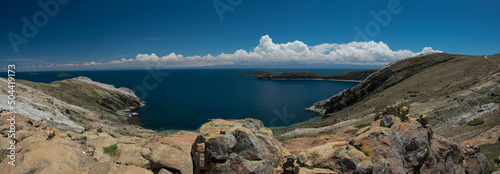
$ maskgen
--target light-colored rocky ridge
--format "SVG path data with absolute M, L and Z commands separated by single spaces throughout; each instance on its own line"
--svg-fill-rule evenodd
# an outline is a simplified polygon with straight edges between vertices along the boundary
M 50 83 L 39 83 L 21 80 L 16 80 L 16 97 L 15 112 L 30 118 L 35 121 L 48 124 L 62 130 L 69 130 L 75 132 L 80 133 L 86 129 L 102 129 L 117 136 L 134 134 L 138 135 L 151 136 L 156 134 L 155 132 L 138 126 L 130 125 L 126 122 L 127 116 L 117 114 L 120 110 L 140 107 L 142 103 L 132 90 L 125 88 L 116 88 L 113 86 L 93 81 L 86 77 L 78 77 L 74 78 Z M 0 92 L 0 97 L 7 98 L 8 85 L 6 78 L 0 78 L 0 85 L 2 92 Z M 9 106 L 6 100 L 0 100 L 0 108 L 7 109 Z

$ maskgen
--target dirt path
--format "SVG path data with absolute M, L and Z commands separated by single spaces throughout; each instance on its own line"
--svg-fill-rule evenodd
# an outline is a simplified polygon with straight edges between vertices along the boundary
M 489 60 L 487 61 L 493 62 L 499 65 L 500 67 L 500 63 L 499 63 L 488 58 L 488 56 L 484 56 L 484 59 Z

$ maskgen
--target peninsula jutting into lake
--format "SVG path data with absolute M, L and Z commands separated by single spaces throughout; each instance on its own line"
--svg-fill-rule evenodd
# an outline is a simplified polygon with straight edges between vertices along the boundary
M 257 71 L 252 73 L 244 74 L 235 74 L 242 76 L 254 76 L 255 79 L 278 80 L 322 80 L 339 81 L 343 81 L 360 82 L 367 78 L 370 75 L 377 71 L 375 70 L 365 70 L 361 71 L 357 71 L 341 73 L 342 74 L 325 75 L 317 73 L 309 72 L 289 72 L 271 73 L 264 71 Z

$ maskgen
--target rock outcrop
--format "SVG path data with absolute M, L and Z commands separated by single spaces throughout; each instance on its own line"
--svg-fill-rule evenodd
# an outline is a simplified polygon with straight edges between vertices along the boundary
M 274 173 L 274 170 L 279 168 L 285 161 L 285 155 L 289 154 L 282 146 L 280 142 L 273 138 L 271 129 L 264 127 L 262 122 L 254 119 L 236 120 L 228 120 L 216 119 L 202 125 L 199 130 L 201 134 L 196 140 L 192 147 L 191 154 L 193 159 L 194 171 L 197 173 Z
M 84 173 L 87 161 L 86 156 L 80 148 L 80 144 L 76 141 L 72 141 L 66 132 L 57 129 L 44 124 L 37 123 L 19 114 L 13 114 L 1 113 L 0 118 L 2 121 L 15 116 L 16 123 L 15 124 L 17 129 L 15 133 L 17 142 L 13 151 L 6 149 L 10 147 L 11 138 L 6 137 L 9 135 L 10 125 L 3 122 L 0 126 L 1 133 L 0 140 L 7 143 L 0 143 L 0 150 L 1 158 L 0 169 L 5 173 Z M 14 153 L 15 159 L 5 156 Z M 14 160 L 15 167 L 8 163 Z
M 165 136 L 155 137 L 141 143 L 139 143 L 140 145 L 145 144 L 141 147 L 151 150 L 146 153 L 141 154 L 151 163 L 150 169 L 154 170 L 167 169 L 174 172 L 179 172 L 183 174 L 188 174 L 193 172 L 193 164 L 190 153 L 191 153 L 191 148 L 194 142 L 199 135 L 198 133 L 181 131 L 175 134 Z
M 52 82 L 53 83 L 42 83 L 20 80 L 16 80 L 16 112 L 25 116 L 36 122 L 43 123 L 53 126 L 61 130 L 69 130 L 77 133 L 81 133 L 86 129 L 97 129 L 99 128 L 115 135 L 140 135 L 146 137 L 158 135 L 154 131 L 142 128 L 138 126 L 130 125 L 126 122 L 127 116 L 117 113 L 123 110 L 128 110 L 142 106 L 143 104 L 133 91 L 127 88 L 117 88 L 112 85 L 105 84 L 94 81 L 86 77 L 77 77 L 75 78 Z M 0 86 L 3 92 L 0 92 L 0 97 L 7 98 L 8 85 L 6 78 L 0 78 Z M 0 109 L 10 108 L 6 100 L 2 100 L 0 103 Z
M 432 134 L 431 127 L 425 127 L 415 119 L 410 117 L 408 121 L 401 121 L 399 117 L 393 117 L 394 122 L 390 127 L 381 126 L 382 120 L 378 120 L 372 123 L 368 128 L 364 128 L 361 133 L 352 134 L 348 132 L 337 135 L 345 138 L 332 141 L 302 150 L 297 150 L 291 152 L 297 156 L 301 165 L 309 167 L 328 169 L 340 173 L 485 173 L 489 171 L 489 164 L 485 156 L 479 153 L 479 148 L 471 146 L 461 146 L 441 136 Z M 311 139 L 317 139 L 321 141 L 322 137 L 316 138 L 300 138 L 284 142 L 285 148 L 294 149 L 297 145 L 296 141 Z
M 0 113 L 0 120 L 6 120 L 12 116 L 15 116 L 16 122 L 16 132 L 15 167 L 8 164 L 11 160 L 7 155 L 11 153 L 7 148 L 9 148 L 11 139 L 7 137 L 10 129 L 10 124 L 0 121 L 0 156 L 1 154 L 0 170 L 4 173 L 38 173 L 43 174 L 68 173 L 154 173 L 152 171 L 166 173 L 177 173 L 188 174 L 193 172 L 192 160 L 190 153 L 192 145 L 199 134 L 198 133 L 182 131 L 171 135 L 161 135 L 147 138 L 130 136 L 114 137 L 107 133 L 103 132 L 100 133 L 95 130 L 89 130 L 82 133 L 75 133 L 71 131 L 66 131 L 60 130 L 50 125 L 36 122 L 20 114 Z M 117 148 L 112 154 L 104 149 L 116 144 Z

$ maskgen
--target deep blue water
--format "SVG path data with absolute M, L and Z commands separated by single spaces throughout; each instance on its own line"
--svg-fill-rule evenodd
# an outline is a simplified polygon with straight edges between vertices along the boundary
M 347 88 L 354 87 L 358 83 L 348 82 L 318 81 L 278 81 L 253 79 L 249 76 L 236 76 L 232 74 L 249 73 L 259 70 L 265 70 L 271 72 L 307 71 L 325 74 L 335 74 L 356 70 L 348 69 L 224 69 L 177 69 L 175 70 L 161 70 L 161 73 L 168 73 L 168 76 L 159 78 L 161 82 L 151 76 L 149 72 L 145 70 L 86 71 L 76 71 L 64 72 L 73 75 L 69 77 L 57 77 L 58 72 L 40 72 L 36 75 L 25 72 L 20 72 L 15 75 L 19 79 L 48 83 L 54 81 L 81 76 L 86 76 L 96 81 L 121 87 L 126 87 L 134 90 L 139 97 L 146 101 L 146 105 L 138 110 L 139 115 L 147 125 L 144 127 L 160 130 L 195 130 L 209 119 L 216 118 L 230 119 L 255 118 L 263 121 L 265 125 L 271 127 L 286 126 L 315 118 L 316 114 L 303 110 L 316 102 L 330 97 Z M 147 82 L 153 86 L 143 85 L 144 77 L 151 77 Z M 142 92 L 138 89 L 147 89 Z

